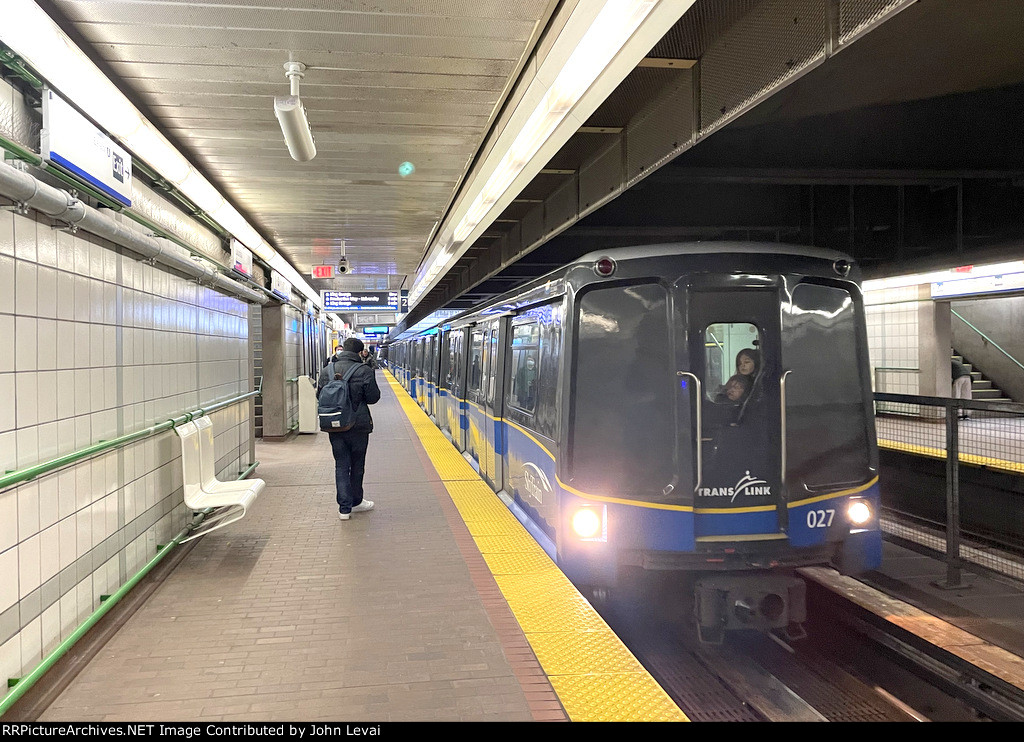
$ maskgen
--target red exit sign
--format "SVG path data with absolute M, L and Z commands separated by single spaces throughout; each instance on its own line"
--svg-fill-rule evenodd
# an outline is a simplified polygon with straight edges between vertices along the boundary
M 332 265 L 320 265 L 312 267 L 312 277 L 324 279 L 335 277 L 335 267 Z

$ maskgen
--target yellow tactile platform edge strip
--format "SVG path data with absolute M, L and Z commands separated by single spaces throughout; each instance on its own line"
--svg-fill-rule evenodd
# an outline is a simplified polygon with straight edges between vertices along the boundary
M 508 604 L 565 709 L 572 721 L 689 721 L 685 715 L 655 681 L 510 512 L 389 372 L 384 373 L 482 554 Z
M 958 458 L 961 463 L 1018 474 L 1024 474 L 1024 464 L 961 452 Z M 931 458 L 944 460 L 948 457 L 945 449 L 916 444 L 905 443 L 892 440 L 878 439 L 878 447 Z

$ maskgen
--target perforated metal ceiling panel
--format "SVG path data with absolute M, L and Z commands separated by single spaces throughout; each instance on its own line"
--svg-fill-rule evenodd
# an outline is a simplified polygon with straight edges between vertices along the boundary
M 354 274 L 333 282 L 309 281 L 316 288 L 397 288 L 417 267 L 434 224 L 443 214 L 517 73 L 557 3 L 552 0 L 391 0 L 383 4 L 360 0 L 52 0 L 51 4 L 102 61 L 161 127 L 298 270 L 307 275 L 311 265 L 336 262 L 343 242 Z M 300 90 L 319 152 L 313 161 L 301 164 L 290 159 L 273 109 L 273 97 L 289 94 L 284 64 L 291 59 L 307 66 Z M 415 165 L 415 173 L 402 178 L 398 166 L 407 161 Z

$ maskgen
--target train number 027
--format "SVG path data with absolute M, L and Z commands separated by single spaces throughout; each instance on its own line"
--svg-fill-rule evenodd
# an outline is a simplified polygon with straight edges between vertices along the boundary
M 809 528 L 827 528 L 831 526 L 835 513 L 834 509 L 826 510 L 812 510 L 807 513 L 807 524 Z

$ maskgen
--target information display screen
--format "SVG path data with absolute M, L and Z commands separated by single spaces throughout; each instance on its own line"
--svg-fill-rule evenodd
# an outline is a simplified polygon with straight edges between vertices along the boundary
M 398 312 L 400 304 L 400 292 L 396 290 L 380 292 L 367 291 L 361 292 L 323 291 L 321 294 L 325 311 L 333 311 L 337 312 L 370 310 L 391 311 Z

